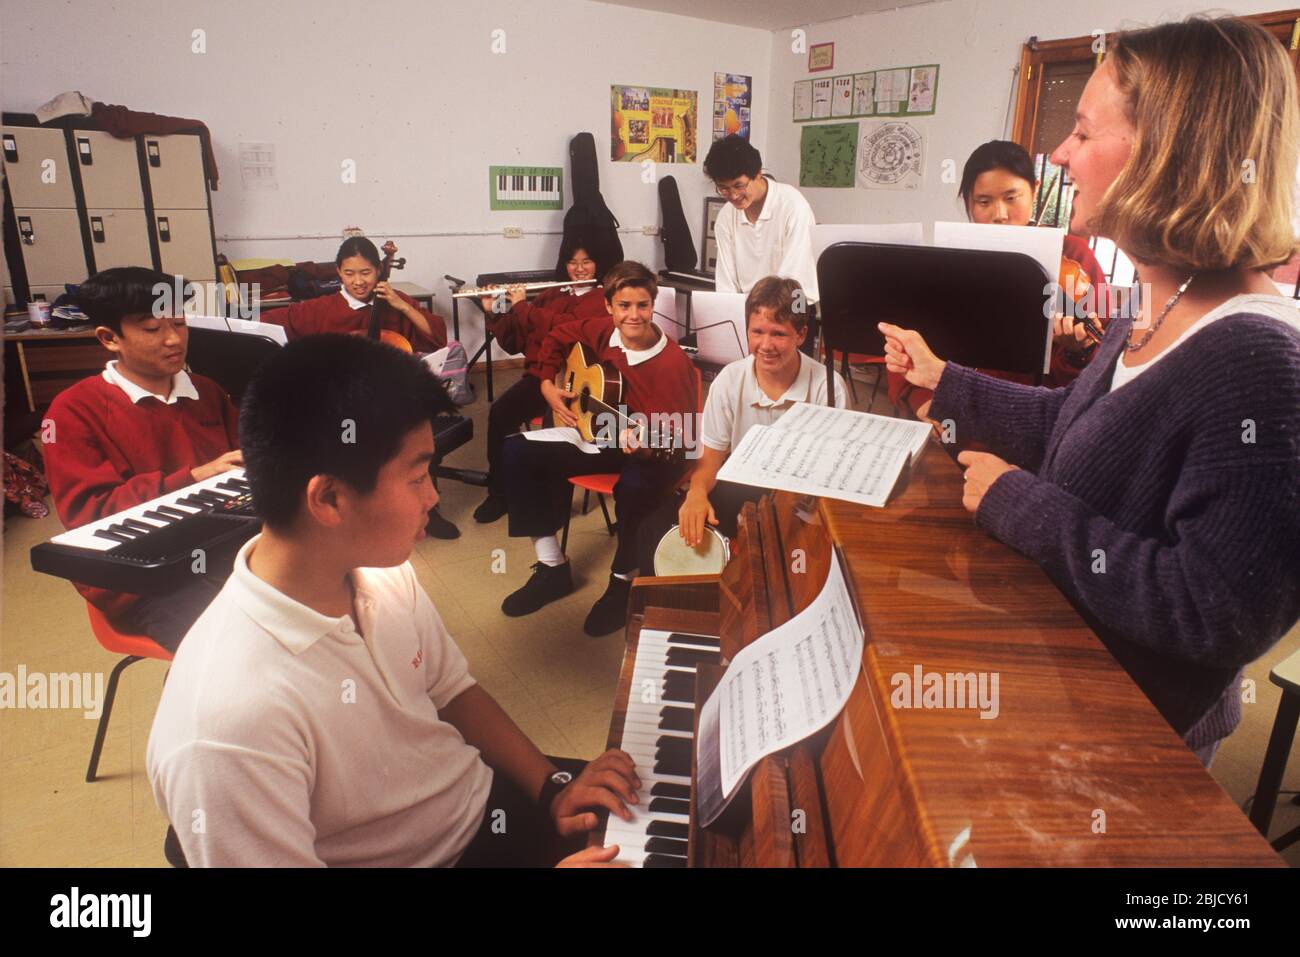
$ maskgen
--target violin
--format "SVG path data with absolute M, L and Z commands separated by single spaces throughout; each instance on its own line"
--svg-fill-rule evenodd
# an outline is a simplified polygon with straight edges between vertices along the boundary
M 1062 256 L 1058 278 L 1058 283 L 1063 291 L 1072 289 L 1078 296 L 1086 293 L 1092 284 L 1091 279 L 1082 265 L 1074 259 Z M 1076 310 L 1073 314 L 1089 335 L 1098 343 L 1102 340 L 1104 334 L 1092 318 L 1087 316 L 1079 317 Z
M 368 338 L 394 347 L 411 354 L 413 349 L 409 341 L 398 332 L 381 328 L 380 312 L 384 303 L 376 293 L 372 292 L 370 299 L 371 303 L 367 327 L 365 334 Z M 385 255 L 380 267 L 377 283 L 387 282 L 393 269 L 403 269 L 406 261 L 404 257 L 395 260 L 397 245 L 390 240 L 383 245 L 382 250 Z

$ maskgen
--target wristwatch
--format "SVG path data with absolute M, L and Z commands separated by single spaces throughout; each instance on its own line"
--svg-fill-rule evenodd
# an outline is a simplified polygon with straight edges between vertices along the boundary
M 554 800 L 559 794 L 573 779 L 573 775 L 569 771 L 557 770 L 545 779 L 538 797 L 538 803 L 542 811 L 549 814 L 551 805 Z

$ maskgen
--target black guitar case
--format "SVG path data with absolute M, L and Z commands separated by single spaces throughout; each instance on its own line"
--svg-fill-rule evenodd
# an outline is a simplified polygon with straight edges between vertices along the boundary
M 688 271 L 695 269 L 697 259 L 692 237 L 684 213 L 675 179 L 671 176 L 665 176 L 658 181 L 658 188 L 661 211 L 661 237 L 664 247 L 665 263 L 667 270 Z
M 619 221 L 609 209 L 600 193 L 598 167 L 594 139 L 590 132 L 581 132 L 572 138 L 569 145 L 570 175 L 573 203 L 565 216 L 563 229 L 566 237 L 575 234 L 581 236 L 589 246 L 586 251 L 597 263 L 601 273 L 625 258 L 618 233 Z M 565 263 L 557 259 L 557 274 L 563 274 Z

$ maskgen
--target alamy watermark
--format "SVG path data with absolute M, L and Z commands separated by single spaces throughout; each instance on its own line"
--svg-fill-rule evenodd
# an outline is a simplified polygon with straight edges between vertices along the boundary
M 995 719 L 1000 712 L 999 684 L 1001 675 L 997 672 L 973 672 L 959 673 L 926 671 L 917 663 L 910 672 L 899 672 L 892 675 L 890 702 L 897 709 L 978 709 L 980 719 Z
M 0 672 L 0 709 L 82 710 L 85 719 L 98 719 L 102 713 L 104 677 L 103 673 L 73 672 L 29 673 L 25 665 L 19 665 L 16 673 Z

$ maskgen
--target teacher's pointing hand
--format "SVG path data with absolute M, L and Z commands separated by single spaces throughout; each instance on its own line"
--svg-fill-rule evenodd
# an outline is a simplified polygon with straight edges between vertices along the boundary
M 909 383 L 933 391 L 937 388 L 946 363 L 933 353 L 918 332 L 882 322 L 877 325 L 879 330 L 885 337 L 885 365 L 889 372 L 903 374 Z

